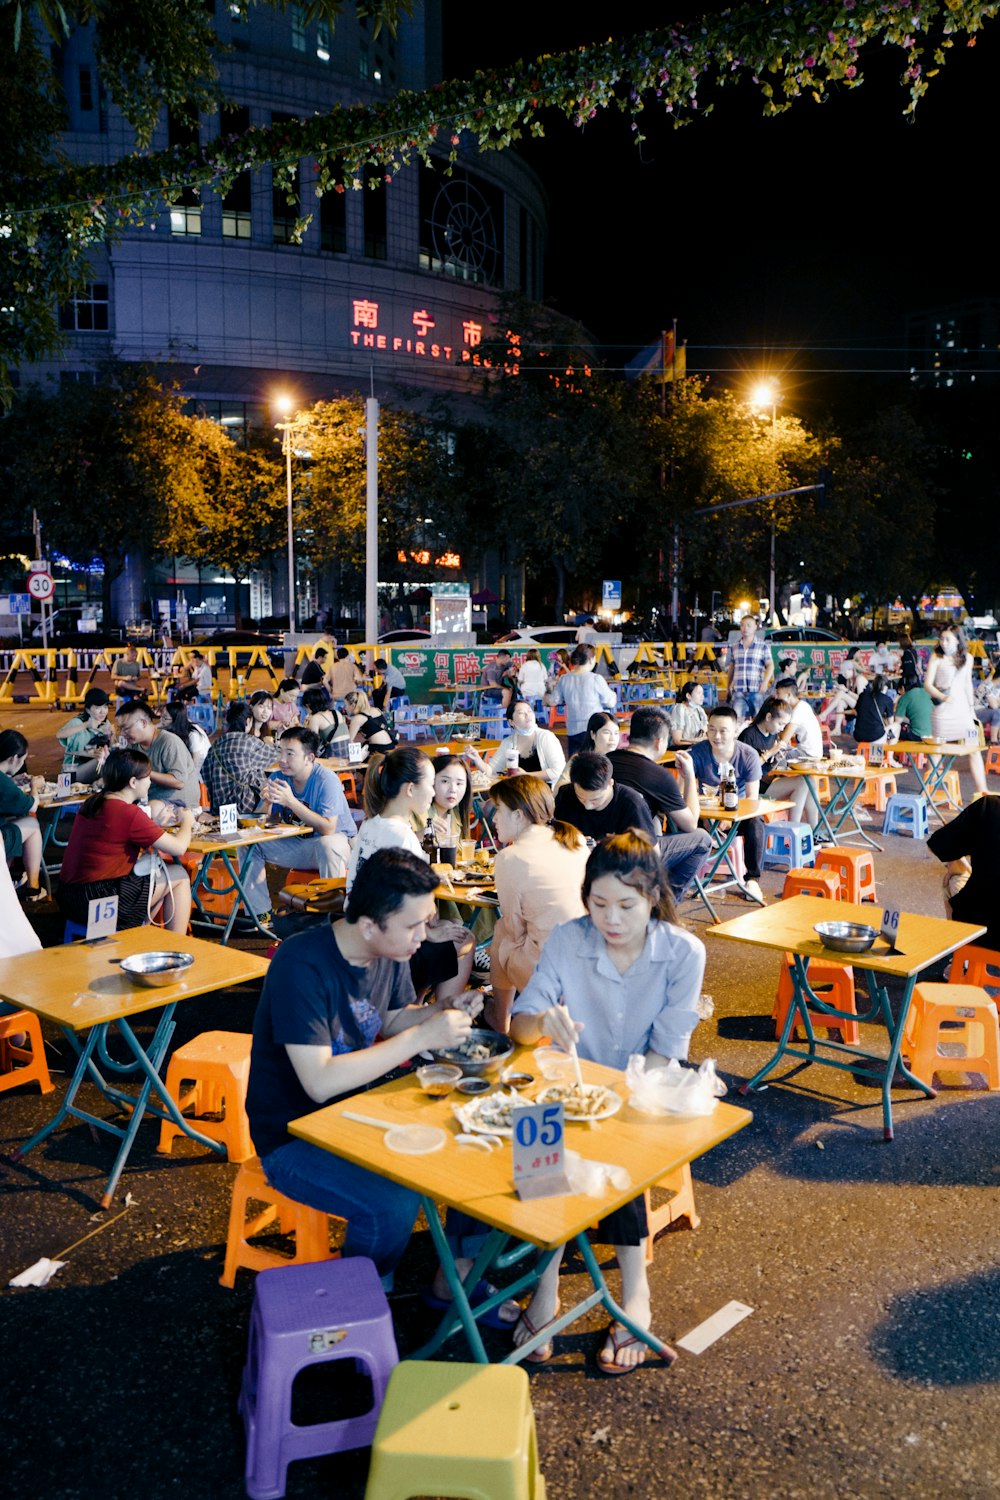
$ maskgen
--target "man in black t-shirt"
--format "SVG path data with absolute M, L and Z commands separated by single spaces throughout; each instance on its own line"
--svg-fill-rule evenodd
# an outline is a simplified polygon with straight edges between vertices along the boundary
M 994 951 L 1000 950 L 1000 900 L 996 874 L 1000 857 L 1000 796 L 988 795 L 975 799 L 950 822 L 935 830 L 928 839 L 928 848 L 940 860 L 949 864 L 946 879 L 946 904 L 954 921 L 986 925 L 986 936 L 975 940 L 978 945 Z
M 576 827 L 584 836 L 597 842 L 609 835 L 622 833 L 631 828 L 639 828 L 655 839 L 656 831 L 648 806 L 639 793 L 628 787 L 615 785 L 611 763 L 606 756 L 591 752 L 579 752 L 569 763 L 570 784 L 561 788 L 555 799 L 555 817 Z
M 343 1254 L 371 1257 L 383 1277 L 388 1277 L 407 1245 L 419 1205 L 417 1194 L 289 1134 L 288 1123 L 333 1099 L 365 1089 L 424 1049 L 456 1048 L 469 1033 L 472 1019 L 465 1009 L 449 1009 L 441 1002 L 417 1007 L 408 966 L 434 914 L 436 877 L 419 858 L 400 849 L 377 851 L 358 872 L 344 919 L 312 928 L 282 944 L 270 966 L 255 1019 L 247 1102 L 251 1134 L 269 1183 L 295 1201 L 348 1219 Z
M 608 757 L 617 784 L 630 787 L 643 796 L 653 816 L 668 820 L 664 836 L 660 841 L 661 857 L 675 900 L 683 896 L 711 849 L 711 835 L 697 827 L 699 818 L 698 790 L 690 755 L 685 751 L 675 751 L 674 762 L 683 776 L 683 791 L 671 773 L 659 762 L 669 746 L 670 722 L 664 710 L 655 707 L 638 709 L 633 713 L 629 728 L 629 748 L 612 751 Z

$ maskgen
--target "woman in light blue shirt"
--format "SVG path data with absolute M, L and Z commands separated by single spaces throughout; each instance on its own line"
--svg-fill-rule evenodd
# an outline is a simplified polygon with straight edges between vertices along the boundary
M 532 1046 L 545 1035 L 566 1048 L 576 1039 L 581 1057 L 624 1070 L 630 1054 L 644 1055 L 647 1069 L 666 1065 L 670 1058 L 686 1059 L 690 1037 L 698 1020 L 697 1006 L 704 972 L 705 952 L 702 942 L 675 925 L 674 906 L 653 841 L 635 830 L 603 841 L 588 858 L 582 892 L 588 916 L 558 926 L 548 938 L 532 977 L 515 1002 L 510 1029 L 514 1041 Z M 639 1197 L 601 1222 L 602 1235 L 614 1245 L 622 1275 L 622 1307 L 639 1327 L 649 1328 L 651 1316 L 645 1258 L 647 1227 L 644 1199 Z M 544 1272 L 515 1332 L 515 1343 L 521 1343 L 557 1316 L 559 1256 L 555 1256 Z M 645 1348 L 621 1325 L 613 1322 L 597 1359 L 601 1372 L 611 1375 L 627 1374 L 645 1359 Z M 551 1341 L 527 1357 L 537 1363 L 552 1357 Z M 562 1001 L 565 996 L 572 1006 L 572 1021 Z

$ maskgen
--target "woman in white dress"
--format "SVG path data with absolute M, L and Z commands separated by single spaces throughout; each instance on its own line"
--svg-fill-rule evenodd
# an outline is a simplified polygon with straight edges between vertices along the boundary
M 940 631 L 938 642 L 930 658 L 924 680 L 924 687 L 934 701 L 932 713 L 932 731 L 934 739 L 944 742 L 970 744 L 966 758 L 977 791 L 983 794 L 987 791 L 985 772 L 979 746 L 979 727 L 975 716 L 972 665 L 964 632 L 960 628 L 947 626 Z

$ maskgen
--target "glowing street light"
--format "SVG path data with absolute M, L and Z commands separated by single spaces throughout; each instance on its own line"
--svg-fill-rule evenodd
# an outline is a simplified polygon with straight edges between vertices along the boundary
M 286 460 L 287 535 L 289 634 L 294 636 L 296 625 L 295 575 L 293 525 L 292 456 L 292 437 L 294 402 L 288 393 L 278 393 L 272 399 L 275 412 L 285 420 L 275 425 L 283 433 L 283 449 Z
M 765 412 L 770 407 L 771 432 L 773 441 L 775 436 L 776 418 L 776 407 L 780 392 L 776 382 L 769 378 L 763 378 L 752 388 L 750 399 L 751 406 Z M 769 625 L 773 622 L 775 609 L 775 552 L 776 532 L 774 512 L 772 501 L 771 518 L 769 562 Z

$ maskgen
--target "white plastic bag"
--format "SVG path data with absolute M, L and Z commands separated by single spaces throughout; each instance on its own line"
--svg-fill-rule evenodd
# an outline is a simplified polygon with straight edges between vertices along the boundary
M 619 1165 L 586 1159 L 576 1152 L 566 1149 L 565 1154 L 566 1175 L 573 1192 L 599 1198 L 612 1188 L 624 1192 L 631 1184 L 631 1178 L 627 1169 Z
M 629 1105 L 638 1110 L 651 1115 L 675 1114 L 693 1116 L 705 1116 L 712 1113 L 717 1099 L 727 1092 L 726 1086 L 717 1078 L 714 1060 L 705 1060 L 697 1070 L 683 1067 L 677 1060 L 671 1059 L 666 1067 L 646 1070 L 646 1059 L 639 1055 L 631 1055 L 626 1070 L 626 1081 L 630 1090 Z

